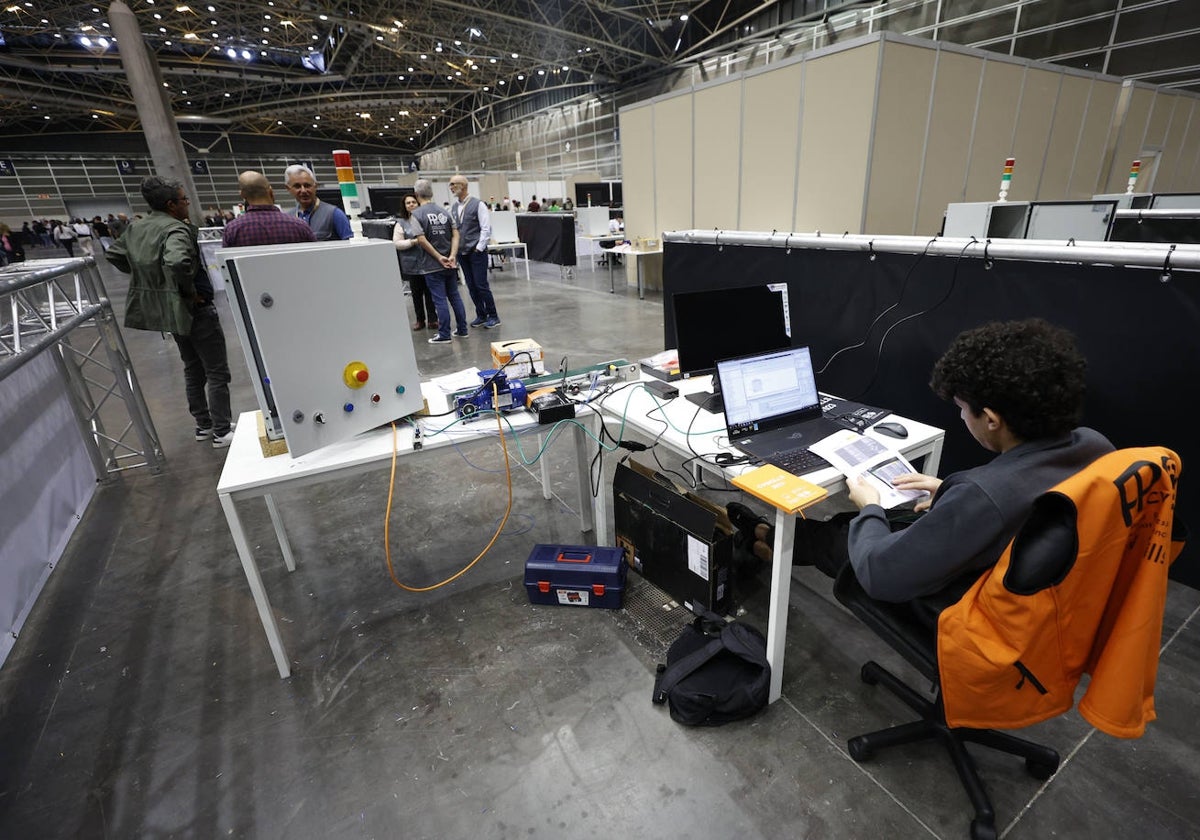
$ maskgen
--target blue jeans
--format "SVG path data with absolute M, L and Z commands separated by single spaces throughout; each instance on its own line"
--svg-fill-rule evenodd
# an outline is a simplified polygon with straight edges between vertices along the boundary
M 458 258 L 471 299 L 475 307 L 477 317 L 482 319 L 499 318 L 496 309 L 488 278 L 488 257 L 486 251 L 471 250 L 460 254 Z
M 230 392 L 229 388 L 230 378 L 225 339 L 216 307 L 210 303 L 194 309 L 191 331 L 188 335 L 172 334 L 184 365 L 185 387 L 189 410 L 199 428 L 212 428 L 216 435 L 227 433 L 231 426 Z
M 452 306 L 458 332 L 465 333 L 468 329 L 465 309 L 457 287 L 457 272 L 448 268 L 423 275 L 432 297 L 439 323 L 438 336 L 442 338 L 451 337 L 451 322 L 450 310 Z

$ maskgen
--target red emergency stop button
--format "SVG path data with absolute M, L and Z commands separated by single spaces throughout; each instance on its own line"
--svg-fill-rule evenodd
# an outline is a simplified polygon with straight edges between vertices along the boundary
M 343 373 L 343 380 L 347 387 L 354 388 L 360 388 L 369 380 L 369 371 L 365 363 L 361 361 L 351 361 L 345 367 Z

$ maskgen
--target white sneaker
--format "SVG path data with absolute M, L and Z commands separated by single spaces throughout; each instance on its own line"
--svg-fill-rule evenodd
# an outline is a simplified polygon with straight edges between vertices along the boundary
M 230 444 L 234 436 L 234 432 L 236 428 L 236 422 L 232 423 L 229 431 L 224 434 L 216 434 L 214 430 L 212 437 L 212 448 L 219 449 L 227 448 Z

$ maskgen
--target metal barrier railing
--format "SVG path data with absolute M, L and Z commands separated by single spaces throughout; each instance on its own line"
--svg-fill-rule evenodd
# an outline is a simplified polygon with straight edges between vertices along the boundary
M 70 395 L 76 419 L 99 479 L 126 469 L 145 466 L 160 472 L 164 459 L 161 446 L 105 288 L 93 256 L 68 259 L 35 260 L 0 268 L 0 382 L 43 353 L 50 352 Z

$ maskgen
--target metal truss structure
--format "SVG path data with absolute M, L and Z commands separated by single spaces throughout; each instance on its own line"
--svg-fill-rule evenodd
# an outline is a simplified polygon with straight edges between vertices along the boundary
M 419 3 L 376 0 L 125 0 L 138 18 L 146 44 L 158 55 L 167 99 L 181 124 L 220 132 L 349 141 L 412 154 L 476 133 L 522 111 L 520 102 L 539 103 L 615 89 L 771 39 L 802 37 L 820 30 L 824 41 L 883 28 L 1200 91 L 1200 4 L 1192 0 L 645 0 L 425 0 Z M 101 0 L 6 0 L 0 13 L 0 130 L 6 136 L 48 133 L 138 130 L 137 117 Z
M 70 395 L 76 418 L 98 478 L 110 477 L 123 469 L 146 466 L 158 473 L 165 458 L 100 274 L 92 257 L 59 260 L 34 260 L 0 269 L 0 381 L 41 353 L 50 352 Z

